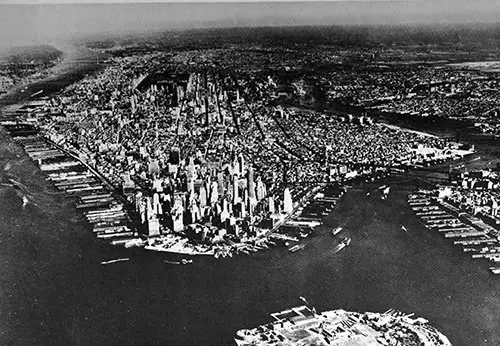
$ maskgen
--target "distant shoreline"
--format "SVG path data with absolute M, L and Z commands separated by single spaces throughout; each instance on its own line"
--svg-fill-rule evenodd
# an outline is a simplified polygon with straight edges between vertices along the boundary
M 95 72 L 104 66 L 96 64 L 99 57 L 104 58 L 109 57 L 102 53 L 83 47 L 79 47 L 72 45 L 51 44 L 63 53 L 63 60 L 58 64 L 51 68 L 50 74 L 44 78 L 20 84 L 11 89 L 0 97 L 0 116 L 3 111 L 8 111 L 14 108 L 20 107 L 28 102 L 44 97 L 52 96 L 56 93 L 60 92 L 66 87 L 84 78 L 87 74 Z M 36 93 L 36 97 L 30 97 Z M 95 63 L 92 59 L 96 59 Z M 39 93 L 40 89 L 43 92 Z

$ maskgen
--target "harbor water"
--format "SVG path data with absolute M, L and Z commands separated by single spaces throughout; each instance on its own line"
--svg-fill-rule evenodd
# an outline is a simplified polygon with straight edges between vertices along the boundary
M 301 303 L 298 296 L 306 297 L 319 311 L 337 309 L 360 311 L 385 311 L 391 308 L 425 317 L 457 346 L 500 346 L 500 315 L 499 276 L 489 274 L 487 261 L 473 259 L 438 233 L 424 229 L 407 205 L 407 194 L 440 175 L 430 172 L 394 177 L 372 185 L 355 186 L 346 193 L 326 221 L 327 226 L 303 241 L 306 247 L 292 254 L 284 246 L 252 255 L 221 259 L 195 258 L 193 264 L 177 265 L 163 254 L 109 246 L 93 237 L 90 226 L 67 198 L 45 179 L 41 171 L 5 132 L 0 131 L 0 269 L 2 280 L 0 287 L 0 345 L 233 345 L 232 338 L 238 329 L 257 326 L 270 320 L 269 314 Z M 331 235 L 331 229 L 340 225 L 345 229 L 336 237 L 350 236 L 351 245 L 336 254 L 335 247 L 339 239 Z M 498 160 L 498 152 L 491 146 L 473 165 Z M 382 183 L 391 186 L 389 196 L 384 200 L 376 192 Z M 131 259 L 102 266 L 101 262 L 118 258 Z

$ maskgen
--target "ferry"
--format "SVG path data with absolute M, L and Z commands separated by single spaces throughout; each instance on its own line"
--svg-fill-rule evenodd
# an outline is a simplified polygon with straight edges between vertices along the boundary
M 290 248 L 289 247 L 289 251 L 293 253 L 298 251 L 304 248 L 305 246 L 305 244 L 299 244 L 295 245 Z
M 337 235 L 339 233 L 343 230 L 343 227 L 340 227 L 340 226 L 332 230 L 332 232 L 331 232 L 333 236 Z
M 128 258 L 119 258 L 117 259 L 105 261 L 103 261 L 102 260 L 101 265 L 105 265 L 114 263 L 119 262 L 127 261 L 130 259 Z
M 339 252 L 340 251 L 346 247 L 350 245 L 351 241 L 351 238 L 347 237 L 345 237 L 335 248 L 335 252 Z

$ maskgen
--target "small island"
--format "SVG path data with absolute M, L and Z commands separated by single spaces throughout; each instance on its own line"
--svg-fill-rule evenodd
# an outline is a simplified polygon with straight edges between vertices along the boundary
M 271 314 L 275 321 L 252 329 L 241 329 L 236 334 L 235 341 L 238 346 L 263 345 L 288 345 L 292 346 L 307 345 L 327 345 L 344 346 L 351 345 L 376 346 L 380 345 L 429 346 L 451 346 L 450 340 L 435 328 L 429 325 L 427 319 L 411 317 L 414 314 L 406 314 L 391 309 L 383 313 L 366 312 L 362 313 L 345 311 L 341 309 L 317 313 L 314 308 L 304 305 Z

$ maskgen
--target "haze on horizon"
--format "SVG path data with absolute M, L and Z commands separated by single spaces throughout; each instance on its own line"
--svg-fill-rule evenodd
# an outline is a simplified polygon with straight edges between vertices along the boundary
M 0 46 L 7 46 L 50 42 L 75 37 L 114 33 L 136 33 L 174 29 L 221 27 L 238 27 L 308 25 L 365 25 L 380 24 L 385 25 L 420 24 L 481 23 L 497 23 L 500 16 L 500 1 L 484 0 L 475 1 L 457 0 L 435 1 L 431 0 L 337 1 L 315 2 L 264 2 L 260 1 L 240 2 L 219 2 L 215 3 L 163 2 L 154 3 L 149 1 L 118 3 L 65 3 L 71 0 L 52 0 L 62 3 L 33 3 L 29 4 L 15 3 L 11 0 L 0 0 Z M 21 0 L 31 2 L 38 0 Z M 95 0 L 79 0 L 86 2 Z

